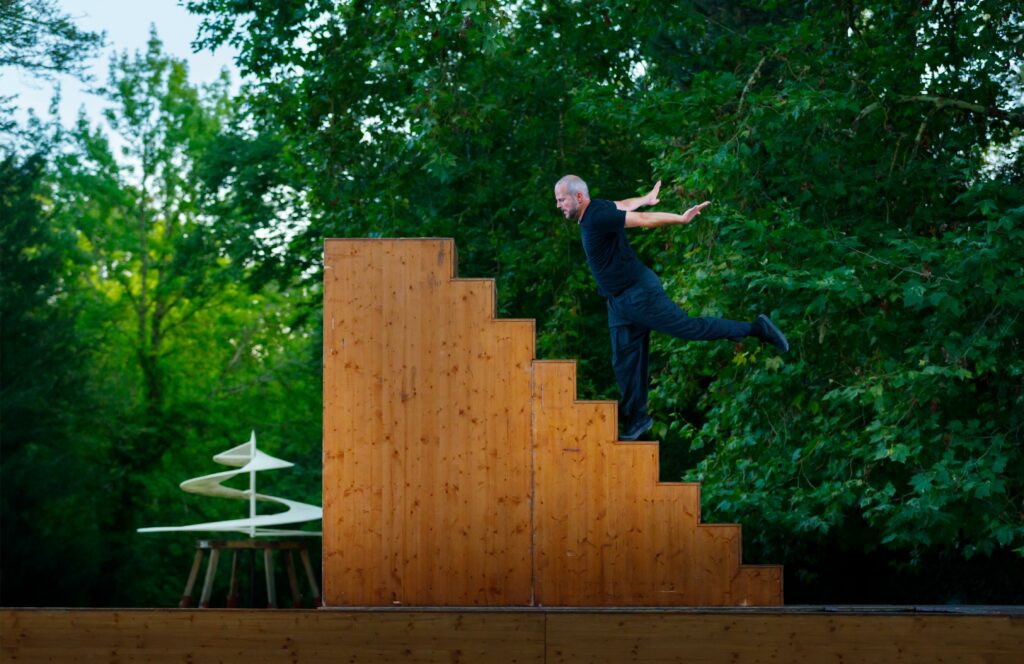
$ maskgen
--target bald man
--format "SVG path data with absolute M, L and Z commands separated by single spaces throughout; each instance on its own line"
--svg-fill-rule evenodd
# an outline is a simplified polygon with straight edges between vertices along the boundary
M 688 224 L 711 203 L 704 202 L 679 214 L 659 212 L 637 212 L 638 208 L 656 205 L 659 201 L 660 180 L 645 196 L 616 201 L 590 198 L 587 184 L 577 175 L 565 175 L 554 185 L 556 204 L 566 218 L 577 221 L 588 264 L 602 296 L 606 298 L 612 347 L 612 364 L 620 392 L 619 414 L 620 440 L 636 440 L 652 427 L 653 421 L 647 412 L 649 339 L 651 329 L 688 340 L 742 339 L 749 336 L 774 346 L 781 352 L 788 352 L 789 344 L 782 332 L 762 313 L 751 323 L 708 317 L 691 317 L 666 295 L 657 276 L 638 259 L 626 236 L 625 229 L 638 227 L 651 228 L 674 224 Z

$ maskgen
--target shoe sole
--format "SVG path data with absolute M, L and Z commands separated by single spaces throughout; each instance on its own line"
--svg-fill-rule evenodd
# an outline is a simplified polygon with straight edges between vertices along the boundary
M 635 441 L 641 436 L 652 428 L 653 424 L 653 419 L 649 417 L 644 426 L 638 431 L 634 434 L 626 434 L 619 437 L 619 440 L 626 441 Z
M 768 341 L 774 346 L 783 353 L 787 353 L 790 349 L 790 346 L 788 340 L 778 327 L 765 315 L 761 313 L 758 317 L 759 320 L 763 321 L 771 337 L 772 335 L 775 339 Z M 777 339 L 779 343 L 775 343 Z

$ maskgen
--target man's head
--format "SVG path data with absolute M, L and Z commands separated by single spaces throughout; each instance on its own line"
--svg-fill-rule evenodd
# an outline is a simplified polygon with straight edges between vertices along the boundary
M 569 174 L 562 177 L 555 185 L 554 191 L 557 206 L 563 213 L 567 219 L 578 220 L 581 208 L 590 200 L 587 184 L 578 176 Z

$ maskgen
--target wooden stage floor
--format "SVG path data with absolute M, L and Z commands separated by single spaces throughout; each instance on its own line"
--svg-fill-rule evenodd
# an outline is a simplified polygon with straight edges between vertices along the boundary
M 684 609 L 442 608 L 335 608 L 315 610 L 171 609 L 0 609 L 0 660 L 7 662 L 446 662 L 486 663 L 665 662 L 866 662 L 974 662 L 1019 664 L 1024 661 L 1024 607 L 872 606 L 791 606 L 771 608 Z

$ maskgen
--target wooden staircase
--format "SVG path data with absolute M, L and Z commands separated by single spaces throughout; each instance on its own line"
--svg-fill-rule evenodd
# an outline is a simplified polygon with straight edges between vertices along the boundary
M 324 599 L 327 606 L 761 606 L 782 604 L 782 567 L 742 565 L 740 525 L 701 524 L 699 484 L 658 482 L 658 444 L 617 442 L 616 403 L 576 400 L 576 362 L 536 360 L 534 321 L 496 319 L 494 280 L 457 278 L 456 247 L 451 239 L 327 240 L 325 252 L 324 364 Z

